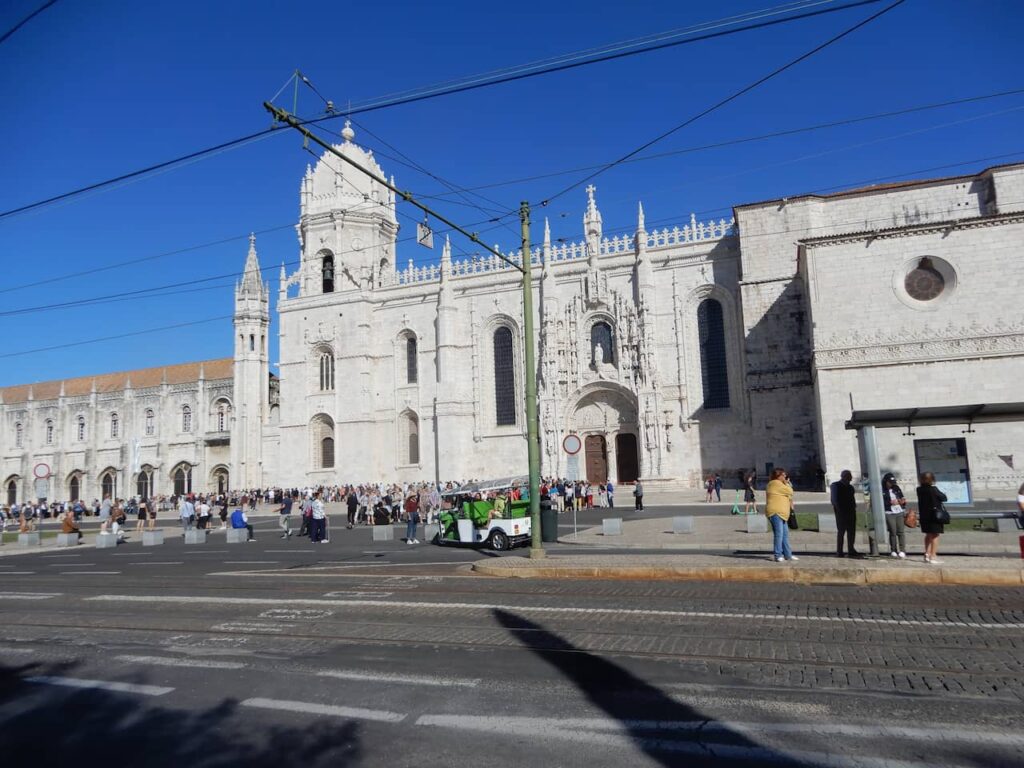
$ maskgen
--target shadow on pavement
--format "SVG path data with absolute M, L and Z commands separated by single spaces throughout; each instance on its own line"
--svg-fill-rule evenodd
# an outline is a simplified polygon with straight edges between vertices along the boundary
M 565 676 L 595 705 L 620 723 L 623 732 L 637 748 L 658 764 L 667 767 L 709 765 L 734 765 L 765 762 L 777 765 L 805 765 L 782 753 L 763 746 L 738 733 L 715 729 L 715 745 L 681 740 L 696 732 L 681 729 L 675 734 L 671 732 L 673 723 L 690 723 L 708 725 L 714 722 L 693 708 L 676 700 L 614 663 L 581 650 L 558 635 L 533 622 L 504 610 L 496 609 L 492 612 L 500 624 L 529 649 Z M 723 740 L 729 744 L 719 746 Z
M 35 684 L 22 679 L 33 676 L 73 676 L 74 663 L 0 666 L 0 726 L 3 734 L 1 752 L 4 766 L 145 766 L 149 768 L 224 768 L 243 765 L 247 768 L 271 768 L 360 765 L 364 757 L 357 723 L 312 718 L 307 726 L 267 725 L 264 717 L 257 720 L 230 698 L 211 708 L 186 710 L 154 705 L 155 699 L 129 694 Z

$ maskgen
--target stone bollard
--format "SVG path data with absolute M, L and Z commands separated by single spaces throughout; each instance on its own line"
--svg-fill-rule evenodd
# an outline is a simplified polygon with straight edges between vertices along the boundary
M 820 513 L 817 515 L 818 521 L 818 531 L 821 533 L 836 533 L 838 530 L 834 514 L 830 513 Z
M 602 520 L 603 534 L 606 536 L 621 535 L 622 531 L 622 518 L 607 518 Z
M 746 516 L 747 533 L 767 533 L 768 529 L 768 524 L 767 517 L 760 514 Z
M 185 531 L 184 536 L 184 544 L 205 544 L 207 540 L 207 533 L 205 530 L 197 529 L 190 529 Z
M 388 524 L 389 525 L 376 525 L 372 526 L 372 541 L 389 541 L 394 540 L 394 530 L 392 525 Z
M 41 534 L 37 531 L 31 532 L 19 533 L 18 540 L 18 546 L 25 547 L 39 546 L 41 543 Z
M 58 533 L 56 539 L 56 545 L 58 548 L 71 547 L 76 547 L 79 543 L 79 533 Z
M 1006 533 L 1018 531 L 1017 521 L 1015 519 L 1005 518 L 996 518 L 996 531 L 999 533 Z
M 246 528 L 229 528 L 226 532 L 226 543 L 231 544 L 246 543 L 248 540 L 248 532 Z
M 116 548 L 118 541 L 118 536 L 109 532 L 104 533 L 98 533 L 95 538 L 95 546 L 97 549 L 102 548 Z
M 142 542 L 143 546 L 158 546 L 164 544 L 164 534 L 163 530 L 148 530 L 143 532 Z
M 689 534 L 694 532 L 695 528 L 695 520 L 693 516 L 677 516 L 673 518 L 673 533 L 678 534 Z

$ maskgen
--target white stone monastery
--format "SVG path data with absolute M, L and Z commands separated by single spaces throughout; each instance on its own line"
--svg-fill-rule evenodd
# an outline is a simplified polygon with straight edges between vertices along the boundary
M 580 242 L 552 244 L 545 222 L 534 222 L 541 245 L 532 251 L 543 474 L 645 482 L 649 489 L 695 487 L 712 471 L 732 482 L 740 471 L 786 466 L 806 487 L 862 466 L 858 436 L 846 423 L 878 420 L 879 461 L 913 488 L 916 471 L 936 466 L 969 478 L 974 489 L 1016 489 L 1024 472 L 1024 269 L 1024 163 L 957 177 L 877 186 L 825 195 L 809 194 L 735 207 L 734 218 L 648 231 L 641 208 L 629 233 L 607 238 L 593 187 L 588 187 Z M 300 186 L 300 267 L 289 276 L 282 267 L 276 306 L 280 359 L 275 374 L 268 358 L 271 312 L 253 238 L 236 292 L 232 357 L 0 389 L 0 476 L 8 503 L 40 495 L 59 499 L 372 481 L 454 480 L 526 473 L 521 273 L 492 256 L 455 259 L 447 242 L 439 264 L 402 266 L 395 246 L 399 228 L 394 194 L 328 153 L 306 172 Z M 380 175 L 384 172 L 347 125 L 337 150 Z M 579 435 L 584 449 L 572 458 L 561 447 L 567 434 Z M 984 419 L 993 410 L 1018 421 Z

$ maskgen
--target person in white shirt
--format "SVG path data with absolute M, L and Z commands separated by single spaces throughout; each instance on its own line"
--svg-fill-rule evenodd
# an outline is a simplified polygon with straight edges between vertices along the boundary
M 186 497 L 182 496 L 179 501 L 179 516 L 183 530 L 183 536 L 186 531 L 192 530 L 195 517 L 195 508 L 193 503 Z

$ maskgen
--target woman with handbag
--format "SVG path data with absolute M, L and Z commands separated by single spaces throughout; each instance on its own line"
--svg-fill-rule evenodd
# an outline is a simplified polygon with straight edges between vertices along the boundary
M 775 468 L 772 473 L 766 491 L 766 500 L 765 513 L 772 528 L 773 534 L 774 558 L 776 562 L 799 560 L 791 551 L 788 534 L 790 517 L 793 513 L 793 488 L 788 482 L 788 475 L 785 469 Z
M 934 565 L 941 565 L 942 561 L 938 560 L 936 556 L 937 545 L 939 537 L 944 531 L 944 524 L 949 523 L 950 517 L 943 504 L 947 499 L 946 495 L 936 488 L 934 475 L 930 472 L 925 472 L 920 475 L 920 485 L 916 490 L 918 502 L 920 526 L 922 531 L 925 535 L 925 545 L 924 558 L 925 562 Z

